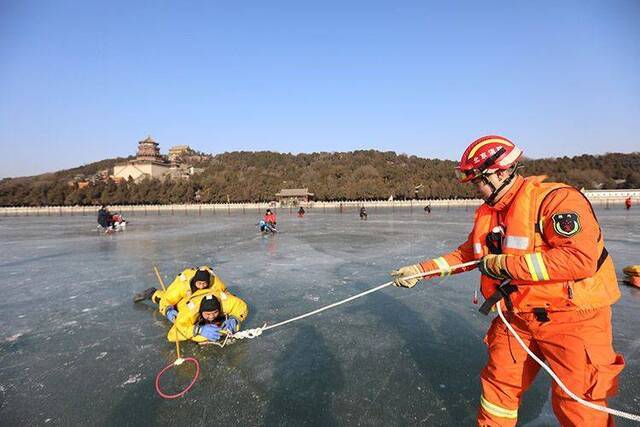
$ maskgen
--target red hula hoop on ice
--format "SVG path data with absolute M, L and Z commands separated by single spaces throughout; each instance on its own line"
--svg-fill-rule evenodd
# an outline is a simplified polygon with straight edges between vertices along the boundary
M 174 362 L 170 364 L 161 370 L 156 377 L 155 383 L 155 387 L 158 394 L 162 397 L 166 399 L 173 399 L 181 397 L 188 392 L 195 383 L 199 375 L 200 369 L 199 363 L 196 358 L 189 357 L 187 358 L 183 358 L 183 362 L 189 362 L 194 364 L 196 368 L 195 374 L 193 378 L 186 388 L 180 392 L 176 394 L 166 394 L 161 390 L 160 385 L 160 379 L 164 373 L 171 369 L 172 367 L 177 366 Z

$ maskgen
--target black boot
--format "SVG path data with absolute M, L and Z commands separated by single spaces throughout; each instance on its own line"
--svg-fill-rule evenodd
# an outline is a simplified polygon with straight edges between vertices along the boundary
M 139 293 L 136 293 L 133 298 L 133 302 L 135 303 L 150 299 L 157 290 L 156 288 L 152 287 L 151 287 Z

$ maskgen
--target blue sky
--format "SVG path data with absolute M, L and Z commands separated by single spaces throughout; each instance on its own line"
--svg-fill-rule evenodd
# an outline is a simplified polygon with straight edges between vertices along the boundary
M 486 133 L 500 133 L 512 139 L 531 157 L 640 151 L 640 5 L 639 1 L 439 2 L 420 1 L 224 2 L 202 1 L 60 1 L 0 0 L 0 177 L 28 175 L 67 168 L 107 158 L 134 154 L 138 141 L 151 133 L 165 153 L 171 145 L 186 144 L 205 152 L 270 150 L 284 152 L 343 151 L 372 148 L 435 158 L 457 159 L 468 143 Z

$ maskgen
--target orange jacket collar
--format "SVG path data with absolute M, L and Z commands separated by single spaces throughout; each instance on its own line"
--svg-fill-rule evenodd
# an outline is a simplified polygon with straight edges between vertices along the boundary
M 524 182 L 524 178 L 522 176 L 518 175 L 514 181 L 513 185 L 511 187 L 494 205 L 490 206 L 493 210 L 501 211 L 510 205 L 516 194 L 517 194 Z

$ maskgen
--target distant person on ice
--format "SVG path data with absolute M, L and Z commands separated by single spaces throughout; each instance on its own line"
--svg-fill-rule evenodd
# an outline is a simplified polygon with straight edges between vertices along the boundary
M 301 206 L 298 211 L 298 215 L 299 217 L 303 217 L 305 215 L 305 211 L 303 207 Z
M 267 209 L 263 219 L 266 223 L 270 225 L 275 226 L 277 225 L 276 217 L 275 213 L 272 212 L 271 209 Z
M 263 218 L 259 224 L 261 232 L 272 232 L 276 231 L 276 226 L 277 222 L 275 213 L 272 212 L 271 209 L 267 209 L 265 214 Z
M 625 199 L 625 206 L 627 210 L 631 210 L 630 209 L 632 205 L 632 199 L 630 195 L 629 197 Z
M 102 205 L 100 209 L 98 210 L 97 221 L 99 225 L 105 229 L 110 229 L 113 223 L 112 220 L 112 217 L 106 205 Z
M 368 216 L 366 208 L 363 205 L 360 209 L 359 214 L 361 220 L 367 220 L 368 218 Z
M 425 213 L 429 214 L 431 213 L 431 209 L 430 205 L 426 205 L 424 208 Z
M 121 228 L 125 228 L 127 223 L 127 221 L 123 219 L 122 215 L 118 213 L 114 213 L 111 217 L 112 227 L 115 229 Z
M 412 288 L 421 279 L 408 277 L 439 269 L 432 277 L 460 273 L 476 267 L 452 270 L 451 266 L 476 260 L 481 274 L 480 288 L 485 300 L 480 312 L 488 314 L 499 301 L 509 322 L 531 350 L 546 362 L 571 391 L 584 400 L 603 406 L 617 392 L 617 377 L 625 365 L 623 357 L 615 352 L 612 343 L 611 307 L 620 297 L 614 263 L 605 248 L 602 232 L 589 201 L 576 189 L 565 184 L 544 182 L 545 177 L 535 176 L 524 178 L 518 173 L 518 162 L 523 152 L 510 141 L 500 136 L 486 136 L 475 141 L 466 149 L 457 168 L 459 180 L 473 184 L 485 202 L 476 211 L 472 230 L 467 240 L 452 253 L 393 271 L 396 286 Z M 495 316 L 485 338 L 488 350 L 488 362 L 480 374 L 481 390 L 477 419 L 480 426 L 516 426 L 521 396 L 531 385 L 540 367 L 516 341 L 499 318 Z M 554 381 L 551 386 L 552 408 L 561 426 L 604 426 L 614 424 L 611 415 L 584 406 L 567 395 Z

